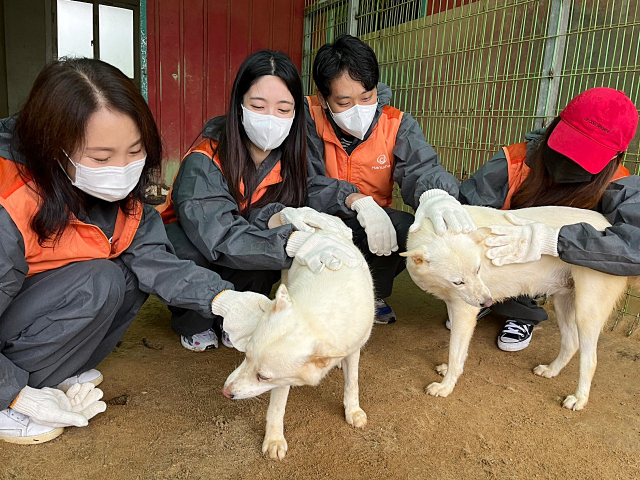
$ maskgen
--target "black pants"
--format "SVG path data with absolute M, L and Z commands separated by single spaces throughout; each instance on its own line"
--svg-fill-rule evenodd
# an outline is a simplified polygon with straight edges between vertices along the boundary
M 543 321 L 548 319 L 548 315 L 542 307 L 538 306 L 536 300 L 532 297 L 523 295 L 506 300 L 496 304 L 491 307 L 492 311 L 501 315 L 507 316 L 508 318 L 517 320 L 525 324 L 536 325 Z
M 409 228 L 414 220 L 414 216 L 410 213 L 397 210 L 386 206 L 384 209 L 389 216 L 397 234 L 398 251 L 395 252 L 388 256 L 379 256 L 370 252 L 366 235 L 364 228 L 360 225 L 356 217 L 344 220 L 347 226 L 353 230 L 353 239 L 354 243 L 362 252 L 370 268 L 376 293 L 374 298 L 388 298 L 391 294 L 395 277 L 403 271 L 406 267 L 405 259 L 398 254 L 406 251 L 406 244 Z
M 241 270 L 212 264 L 199 251 L 188 238 L 179 223 L 175 222 L 166 226 L 167 235 L 173 246 L 179 258 L 191 260 L 200 266 L 214 271 L 219 274 L 221 278 L 232 283 L 236 291 L 249 291 L 269 295 L 273 286 L 280 278 L 281 270 Z M 174 331 L 179 334 L 189 336 L 205 331 L 213 327 L 222 327 L 222 317 L 207 318 L 194 311 L 175 307 L 168 307 L 172 314 L 171 324 Z
M 137 279 L 120 259 L 110 260 L 99 259 L 74 263 L 28 277 L 25 281 L 22 288 L 0 317 L 0 350 L 3 355 L 28 375 L 27 384 L 35 388 L 55 386 L 67 378 L 95 367 L 113 350 L 149 295 L 139 291 Z M 22 377 L 17 383 L 25 383 Z

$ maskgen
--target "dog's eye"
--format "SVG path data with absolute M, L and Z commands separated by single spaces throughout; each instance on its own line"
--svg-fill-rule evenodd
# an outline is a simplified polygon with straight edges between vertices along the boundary
M 451 282 L 455 285 L 460 286 L 458 285 L 462 285 L 465 283 L 462 281 L 459 281 L 455 282 Z
M 268 379 L 268 378 L 264 376 L 259 373 L 257 373 L 256 376 L 259 382 L 260 381 L 267 381 Z

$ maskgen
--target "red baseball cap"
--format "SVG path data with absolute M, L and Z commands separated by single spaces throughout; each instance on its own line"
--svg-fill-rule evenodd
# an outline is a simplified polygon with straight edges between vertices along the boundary
M 626 151 L 635 134 L 638 123 L 638 112 L 632 101 L 621 91 L 605 87 L 600 87 L 586 90 L 571 100 L 560 114 L 561 120 L 548 138 L 548 147 L 568 157 L 592 174 L 598 173 L 620 152 Z

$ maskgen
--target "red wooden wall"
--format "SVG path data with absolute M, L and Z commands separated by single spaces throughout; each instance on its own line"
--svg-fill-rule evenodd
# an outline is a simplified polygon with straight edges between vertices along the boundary
M 198 135 L 207 119 L 226 113 L 230 92 L 238 67 L 250 53 L 265 48 L 284 51 L 301 69 L 302 55 L 304 0 L 147 0 L 148 100 L 163 137 L 165 153 L 164 181 L 170 183 L 176 171 L 180 159 Z

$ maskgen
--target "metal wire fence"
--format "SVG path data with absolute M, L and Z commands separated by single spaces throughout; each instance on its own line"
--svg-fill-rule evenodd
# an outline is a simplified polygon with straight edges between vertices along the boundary
M 444 166 L 461 180 L 465 179 L 504 145 L 523 141 L 525 132 L 547 125 L 575 94 L 595 86 L 606 86 L 622 90 L 639 106 L 640 96 L 640 0 L 305 0 L 305 22 L 302 76 L 307 94 L 315 91 L 311 74 L 312 62 L 319 47 L 344 33 L 357 35 L 371 46 L 377 54 L 381 71 L 381 81 L 393 88 L 393 106 L 412 114 L 422 127 L 426 138 L 436 149 Z M 617 321 L 626 316 L 630 334 L 640 318 L 640 296 L 629 291 Z M 640 133 L 631 143 L 624 162 L 632 174 L 640 174 Z

